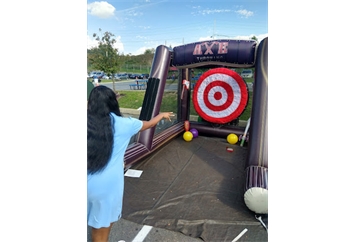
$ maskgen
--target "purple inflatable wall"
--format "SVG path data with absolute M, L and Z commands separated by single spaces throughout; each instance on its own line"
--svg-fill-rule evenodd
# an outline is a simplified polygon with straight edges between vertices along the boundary
M 255 64 L 255 59 L 256 41 L 252 40 L 212 40 L 210 41 L 204 41 L 192 43 L 180 46 L 174 48 L 173 65 L 180 68 L 184 68 L 187 67 L 192 68 L 201 66 L 212 65 L 218 65 L 220 66 L 225 64 L 231 67 L 253 67 Z
M 266 38 L 259 44 L 256 55 L 255 80 L 253 90 L 253 104 L 251 112 L 251 116 L 248 149 L 248 158 L 246 164 L 246 182 L 244 199 L 247 206 L 251 210 L 257 213 L 266 214 L 268 213 L 268 38 Z

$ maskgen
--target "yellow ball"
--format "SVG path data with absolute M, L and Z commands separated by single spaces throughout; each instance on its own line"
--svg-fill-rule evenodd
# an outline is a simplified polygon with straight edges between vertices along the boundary
M 230 144 L 236 144 L 238 141 L 238 136 L 235 134 L 229 134 L 227 137 L 227 142 Z
M 193 139 L 193 135 L 190 131 L 186 131 L 185 133 L 184 131 L 183 138 L 184 140 L 188 142 L 192 140 Z

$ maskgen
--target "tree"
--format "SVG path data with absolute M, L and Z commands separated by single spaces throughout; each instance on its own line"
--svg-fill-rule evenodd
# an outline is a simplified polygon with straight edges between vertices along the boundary
M 254 37 L 251 37 L 251 39 L 256 41 L 257 42 L 258 42 L 258 38 L 256 36 L 252 36 Z
M 155 52 L 155 49 L 153 48 L 149 49 L 146 49 L 143 55 L 142 56 L 142 64 L 151 66 L 152 64 L 153 57 Z
M 88 56 L 87 56 L 89 64 L 94 68 L 103 72 L 112 77 L 113 83 L 113 89 L 116 93 L 115 86 L 115 79 L 113 78 L 114 74 L 118 71 L 119 60 L 118 49 L 113 47 L 116 42 L 115 35 L 110 32 L 106 32 L 101 36 L 95 33 L 94 32 L 93 36 L 98 42 L 98 47 L 91 48 L 88 52 Z M 101 35 L 101 30 L 99 27 L 99 32 Z
M 155 49 L 153 48 L 149 49 L 146 49 L 144 53 L 144 55 L 154 55 L 155 51 Z

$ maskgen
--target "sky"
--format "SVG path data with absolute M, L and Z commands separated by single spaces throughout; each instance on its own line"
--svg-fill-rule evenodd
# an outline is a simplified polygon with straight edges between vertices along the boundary
M 215 39 L 248 39 L 255 35 L 260 41 L 268 35 L 268 0 L 262 0 L 162 0 L 119 0 L 97 1 L 88 0 L 87 3 L 87 44 L 89 49 L 97 44 L 93 37 L 93 33 L 99 34 L 99 27 L 104 32 L 108 31 L 115 35 L 116 42 L 115 46 L 121 53 L 135 55 L 142 54 L 147 49 L 155 48 L 160 45 L 164 45 L 174 47 L 180 45 L 204 40 Z

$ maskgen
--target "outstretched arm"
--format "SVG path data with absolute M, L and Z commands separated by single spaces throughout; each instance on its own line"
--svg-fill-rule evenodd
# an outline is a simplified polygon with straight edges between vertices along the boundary
M 164 118 L 170 121 L 171 121 L 170 117 L 174 116 L 173 112 L 163 112 L 161 113 L 160 113 L 156 116 L 150 120 L 148 121 L 142 121 L 143 123 L 143 125 L 140 131 L 143 131 L 150 128 L 154 126 L 161 120 Z

